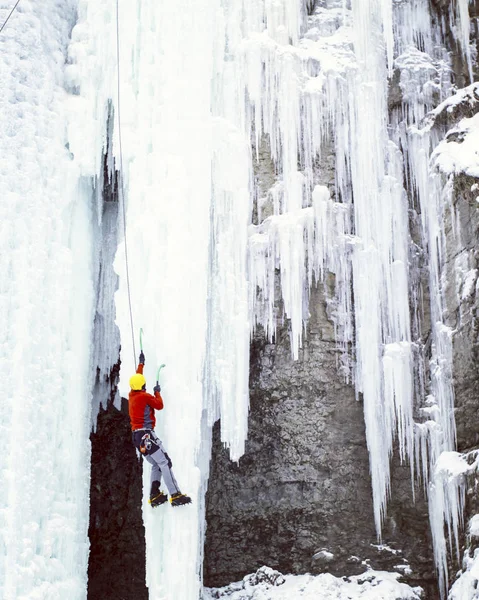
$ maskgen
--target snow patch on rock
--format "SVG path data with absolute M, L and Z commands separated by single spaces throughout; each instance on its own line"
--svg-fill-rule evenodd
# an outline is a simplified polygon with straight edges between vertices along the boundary
M 337 578 L 330 574 L 323 574 L 316 576 L 308 575 L 283 575 L 267 567 L 261 567 L 255 574 L 246 576 L 241 582 L 236 582 L 222 588 L 214 589 L 205 588 L 201 600 L 215 600 L 221 598 L 232 600 L 288 600 L 292 599 L 313 600 L 350 600 L 354 599 L 371 600 L 419 600 L 424 597 L 422 587 L 412 587 L 398 581 L 401 575 L 397 573 L 369 570 L 361 575 L 344 578 Z

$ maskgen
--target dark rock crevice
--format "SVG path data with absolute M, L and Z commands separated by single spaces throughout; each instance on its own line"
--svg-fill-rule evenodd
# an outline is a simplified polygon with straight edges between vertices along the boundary
M 145 534 L 141 511 L 142 499 L 142 466 L 137 457 L 132 443 L 127 400 L 122 399 L 121 410 L 116 409 L 110 400 L 107 409 L 100 409 L 98 417 L 96 433 L 91 433 L 92 455 L 90 509 L 90 523 L 89 528 L 90 550 L 88 577 L 88 600 L 148 600 L 148 592 L 145 582 Z
M 112 153 L 113 109 L 109 103 L 102 173 L 93 190 L 97 200 L 94 223 L 98 230 L 93 259 L 97 265 L 96 282 L 96 306 L 93 331 L 93 364 L 97 366 L 93 387 L 91 448 L 90 522 L 89 527 L 90 551 L 88 573 L 88 600 L 147 600 L 148 592 L 145 582 L 145 541 L 142 514 L 142 468 L 131 440 L 131 432 L 127 400 L 118 398 L 117 386 L 120 366 L 119 356 L 120 348 L 119 331 L 115 322 L 114 294 L 118 287 L 118 276 L 112 268 L 118 242 L 119 206 L 118 196 L 119 176 Z
M 231 463 L 219 440 L 219 426 L 215 427 L 206 512 L 207 523 L 204 567 L 205 585 L 215 587 L 231 583 L 265 564 L 284 573 L 331 573 L 340 577 L 364 572 L 368 565 L 385 570 L 408 564 L 413 572 L 407 579 L 411 584 L 424 586 L 430 599 L 437 597 L 426 505 L 422 491 L 416 488 L 416 503 L 412 499 L 410 469 L 392 461 L 392 496 L 383 533 L 383 546 L 378 545 L 374 525 L 369 464 L 362 403 L 356 401 L 353 387 L 342 381 L 337 372 L 337 351 L 331 325 L 326 315 L 320 289 L 312 292 L 312 306 L 324 308 L 313 313 L 299 360 L 295 362 L 290 358 L 287 329 L 279 329 L 275 346 L 267 343 L 258 334 L 253 341 L 251 354 L 250 407 L 249 431 L 245 454 L 237 464 Z

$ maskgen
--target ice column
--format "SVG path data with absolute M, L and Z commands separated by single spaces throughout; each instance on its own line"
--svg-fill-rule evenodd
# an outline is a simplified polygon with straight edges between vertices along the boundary
M 467 62 L 470 80 L 471 84 L 473 81 L 472 62 L 470 42 L 470 27 L 469 6 L 470 0 L 455 0 L 455 14 L 450 15 L 453 21 L 452 26 L 456 36 L 460 43 Z M 451 6 L 451 13 L 452 13 L 453 9 Z
M 0 331 L 0 490 L 0 597 L 6 600 L 36 600 L 65 597 L 77 600 L 85 598 L 87 585 L 89 489 L 90 358 L 93 305 L 91 214 L 92 190 L 81 181 L 77 167 L 67 147 L 64 78 L 64 67 L 69 36 L 75 17 L 75 1 L 20 4 L 0 36 L 1 63 L 0 116 L 0 231 L 0 309 L 2 316 Z M 0 9 L 0 20 L 3 24 L 10 9 Z
M 433 546 L 435 562 L 439 573 L 439 583 L 441 598 L 446 596 L 448 589 L 448 566 L 447 562 L 448 552 L 444 530 L 446 525 L 449 541 L 449 551 L 452 555 L 454 547 L 458 563 L 460 559 L 459 531 L 463 526 L 463 518 L 465 503 L 466 481 L 465 475 L 470 471 L 474 471 L 475 467 L 470 467 L 464 456 L 456 452 L 449 451 L 442 453 L 435 466 L 429 497 L 429 504 L 430 522 L 433 539 Z
M 351 173 L 354 202 L 354 226 L 358 242 L 352 252 L 356 327 L 357 371 L 357 389 L 363 393 L 367 440 L 370 456 L 376 530 L 380 535 L 389 489 L 389 462 L 397 419 L 402 456 L 408 456 L 412 449 L 412 383 L 410 377 L 403 378 L 411 364 L 407 263 L 407 205 L 402 187 L 402 168 L 397 150 L 389 140 L 386 127 L 387 113 L 387 74 L 384 67 L 383 36 L 386 40 L 386 48 L 390 45 L 389 19 L 384 19 L 376 1 L 352 2 L 353 22 L 357 34 L 355 48 L 359 63 L 359 74 L 353 82 L 350 120 L 351 124 Z
M 250 156 L 247 136 L 233 123 L 227 123 L 211 96 L 223 69 L 225 20 L 220 0 L 203 1 L 200 10 L 194 0 L 183 0 L 173 3 L 163 0 L 159 2 L 119 2 L 121 115 L 128 257 L 130 272 L 130 287 L 137 355 L 139 327 L 144 329 L 145 373 L 149 390 L 154 385 L 158 364 L 167 363 L 160 380 L 166 409 L 158 415 L 157 431 L 170 455 L 181 490 L 193 497 L 193 505 L 181 511 L 152 512 L 146 501 L 149 493 L 149 464 L 145 469 L 145 516 L 147 554 L 147 582 L 151 598 L 166 597 L 197 598 L 199 594 L 204 523 L 203 504 L 212 422 L 222 416 L 222 438 L 236 460 L 242 453 L 246 434 L 248 399 L 249 322 L 246 277 L 246 238 L 250 209 Z M 98 176 L 102 163 L 109 103 L 113 105 L 114 126 L 112 151 L 117 169 L 120 164 L 118 118 L 116 35 L 117 2 L 98 3 L 84 0 L 79 5 L 79 21 L 73 32 L 71 82 L 79 91 L 75 108 L 89 126 L 83 130 L 72 128 L 71 135 L 85 172 Z M 123 396 L 128 395 L 128 380 L 136 367 L 131 331 L 125 265 L 125 244 L 122 240 L 114 264 L 120 280 L 116 296 L 117 320 L 121 335 L 122 359 L 120 390 Z M 91 160 L 79 146 L 86 137 L 95 151 Z M 252 22 L 260 21 L 251 13 Z
M 444 301 L 441 279 L 444 249 L 444 207 L 447 203 L 441 174 L 432 172 L 430 166 L 430 151 L 439 142 L 437 132 L 426 127 L 422 130 L 410 129 L 409 150 L 412 172 L 421 207 L 421 220 L 423 228 L 424 244 L 428 251 L 429 263 L 429 283 L 431 302 L 431 357 L 429 366 L 430 372 L 431 393 L 427 403 L 433 427 L 427 426 L 425 431 L 430 435 L 428 462 L 423 462 L 423 480 L 428 482 L 430 472 L 434 476 L 428 490 L 431 526 L 436 564 L 438 571 L 442 597 L 447 587 L 447 571 L 446 548 L 443 525 L 446 521 L 451 532 L 451 525 L 456 537 L 463 502 L 446 502 L 443 495 L 447 492 L 448 482 L 439 477 L 436 464 L 442 452 L 455 450 L 456 436 L 454 414 L 454 391 L 452 381 L 452 330 L 443 323 Z
M 127 29 L 134 29 L 128 54 L 135 56 L 134 71 L 129 60 L 122 61 L 122 81 L 132 83 L 122 115 L 126 124 L 125 165 L 127 181 L 127 228 L 132 298 L 135 324 L 145 330 L 144 348 L 147 359 L 145 373 L 149 388 L 154 384 L 157 365 L 166 363 L 161 380 L 165 409 L 158 417 L 157 431 L 173 461 L 173 467 L 181 489 L 193 498 L 193 506 L 176 512 L 169 506 L 162 512 L 153 512 L 146 501 L 149 491 L 149 466 L 144 469 L 144 514 L 147 556 L 147 584 L 151 598 L 198 598 L 200 586 L 201 526 L 203 519 L 201 498 L 202 476 L 196 464 L 202 441 L 201 423 L 204 406 L 202 375 L 206 351 L 209 254 L 211 236 L 212 156 L 211 90 L 214 40 L 212 18 L 219 4 L 213 0 L 204 1 L 199 11 L 195 2 L 185 0 L 177 2 L 131 3 L 132 18 L 128 20 L 128 12 L 121 12 L 121 39 L 128 44 Z M 128 379 L 134 369 L 124 264 L 124 248 L 122 244 L 115 263 L 121 281 L 116 299 L 123 360 L 120 383 L 122 395 L 128 394 Z
M 217 118 L 213 124 L 213 154 L 212 159 L 213 193 L 210 254 L 211 279 L 209 285 L 207 357 L 205 375 L 209 425 L 211 426 L 221 415 L 221 439 L 229 449 L 231 460 L 238 460 L 244 452 L 244 445 L 247 435 L 247 422 L 249 403 L 249 350 L 250 332 L 247 272 L 246 268 L 248 231 L 246 226 L 250 219 L 251 196 L 249 188 L 251 157 L 247 138 L 235 127 L 222 118 Z

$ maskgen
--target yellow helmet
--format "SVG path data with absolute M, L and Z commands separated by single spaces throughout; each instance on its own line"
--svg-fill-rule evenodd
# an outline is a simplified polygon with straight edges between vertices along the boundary
M 146 379 L 145 378 L 142 374 L 138 373 L 137 373 L 131 377 L 129 381 L 130 386 L 132 390 L 138 391 L 141 390 L 146 383 Z

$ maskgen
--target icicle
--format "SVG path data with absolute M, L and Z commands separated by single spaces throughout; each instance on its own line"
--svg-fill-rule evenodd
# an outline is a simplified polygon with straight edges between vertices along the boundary
M 465 475 L 471 468 L 462 455 L 456 452 L 443 452 L 438 459 L 434 472 L 434 476 L 429 489 L 429 510 L 435 562 L 438 572 L 441 598 L 445 598 L 447 593 L 449 580 L 447 558 L 448 554 L 444 529 L 444 522 L 447 527 L 450 549 L 451 553 L 453 539 L 458 562 L 460 558 L 459 531 L 463 524 L 462 520 L 465 502 L 465 490 L 466 482 Z
M 209 406 L 208 422 L 210 426 L 221 416 L 221 440 L 230 450 L 230 458 L 237 461 L 244 452 L 244 443 L 247 436 L 247 420 L 249 404 L 248 382 L 249 378 L 249 335 L 250 331 L 247 283 L 246 279 L 247 227 L 250 217 L 249 171 L 250 157 L 247 141 L 241 133 L 223 120 L 217 118 L 214 128 L 215 142 L 213 160 L 213 204 L 212 211 L 213 225 L 211 255 L 210 307 L 208 317 L 209 328 L 208 345 L 209 349 L 207 373 L 207 397 L 210 402 L 214 397 L 220 406 Z
M 266 336 L 269 341 L 273 341 L 276 329 L 275 306 L 275 255 L 272 251 L 269 236 L 251 226 L 249 239 L 248 262 L 249 298 L 250 313 L 253 317 L 253 330 L 258 324 L 264 327 Z
M 348 259 L 351 237 L 349 233 L 349 207 L 331 200 L 328 188 L 316 185 L 313 195 L 313 207 L 266 219 L 260 226 L 251 226 L 249 245 L 250 306 L 256 323 L 264 327 L 271 341 L 274 335 L 276 325 L 275 314 L 275 268 L 280 270 L 282 300 L 285 314 L 291 321 L 291 344 L 293 357 L 297 358 L 301 345 L 303 325 L 307 319 L 304 309 L 309 295 L 308 291 L 313 281 L 313 274 L 316 281 L 322 280 L 326 270 L 337 275 L 336 306 L 333 315 L 338 342 L 343 351 L 343 364 L 347 374 L 347 346 L 352 341 L 351 284 L 351 269 Z
M 2 109 L 0 113 L 0 145 L 2 160 L 0 179 L 1 204 L 0 209 L 0 306 L 2 317 L 0 332 L 0 455 L 0 597 L 6 599 L 61 598 L 84 598 L 87 592 L 90 455 L 90 351 L 95 299 L 93 285 L 95 270 L 92 259 L 96 243 L 91 224 L 95 224 L 93 178 L 81 178 L 81 170 L 66 142 L 65 134 L 69 117 L 63 78 L 68 44 L 76 16 L 76 3 L 68 0 L 58 3 L 20 3 L 2 32 Z M 3 3 L 1 11 L 3 23 L 13 7 Z M 91 155 L 101 156 L 101 147 Z
M 385 408 L 391 413 L 386 418 L 386 422 L 389 426 L 392 433 L 397 429 L 399 444 L 400 457 L 403 462 L 413 456 L 414 433 L 413 420 L 412 385 L 412 357 L 410 344 L 405 341 L 387 345 L 384 352 L 383 360 L 385 396 Z
M 278 324 L 289 318 L 292 356 L 297 359 L 307 318 L 310 286 L 332 273 L 335 279 L 334 298 L 327 295 L 328 309 L 334 324 L 344 376 L 351 374 L 348 347 L 355 341 L 357 393 L 362 392 L 373 489 L 375 523 L 379 538 L 390 489 L 389 458 L 397 435 L 401 461 L 409 461 L 427 486 L 433 464 L 443 450 L 451 450 L 455 440 L 451 375 L 451 334 L 442 321 L 441 274 L 444 236 L 441 204 L 442 180 L 429 174 L 429 157 L 435 134 L 428 131 L 400 136 L 388 123 L 388 76 L 399 67 L 402 107 L 394 113 L 393 126 L 403 117 L 415 125 L 447 85 L 442 80 L 441 56 L 425 1 L 360 0 L 326 2 L 307 20 L 312 29 L 300 40 L 304 3 L 281 0 L 206 1 L 192 20 L 192 1 L 145 3 L 134 0 L 123 9 L 121 52 L 126 155 L 124 179 L 128 189 L 127 231 L 137 240 L 130 259 L 141 267 L 133 272 L 134 302 L 149 332 L 147 358 L 169 363 L 163 387 L 168 410 L 162 431 L 182 481 L 186 479 L 199 508 L 183 524 L 169 518 L 156 522 L 146 513 L 149 587 L 158 596 L 166 586 L 186 600 L 198 596 L 206 471 L 199 474 L 194 461 L 205 471 L 213 421 L 222 418 L 222 438 L 235 461 L 242 455 L 247 428 L 249 331 L 261 324 L 271 342 Z M 70 131 L 82 173 L 95 178 L 101 167 L 101 129 L 109 99 L 115 97 L 114 32 L 104 24 L 111 22 L 113 2 L 100 6 L 83 0 L 70 54 L 76 61 L 68 75 L 77 94 L 76 110 L 93 124 L 83 136 L 77 127 Z M 426 423 L 413 424 L 413 358 L 419 352 L 411 341 L 408 264 L 408 211 L 399 141 L 408 153 L 408 175 L 419 195 L 424 245 L 429 254 L 432 325 L 431 395 L 422 408 Z M 276 171 L 260 194 L 266 199 L 258 214 L 258 225 L 250 225 L 251 172 L 250 137 L 258 160 L 267 145 Z M 116 257 L 120 283 L 117 305 L 124 354 L 130 353 L 122 260 L 123 246 Z M 335 200 L 331 197 L 318 166 L 329 144 L 335 155 Z M 458 502 L 430 492 L 431 501 L 456 532 Z M 465 0 L 458 0 L 458 14 L 465 39 L 464 12 Z M 187 437 L 182 442 L 173 434 L 179 421 Z M 171 546 L 190 549 L 180 562 Z M 117 131 L 113 131 L 113 155 L 118 153 Z M 86 136 L 94 152 L 80 150 Z M 438 561 L 443 560 L 438 540 Z M 356 337 L 353 341 L 353 310 Z
M 445 301 L 442 279 L 444 247 L 445 207 L 448 203 L 449 186 L 437 172 L 433 172 L 430 166 L 431 148 L 437 146 L 438 134 L 428 123 L 423 130 L 410 129 L 408 144 L 409 161 L 413 184 L 418 194 L 421 212 L 421 219 L 424 247 L 428 249 L 429 263 L 429 285 L 431 301 L 431 356 L 429 368 L 431 383 L 431 393 L 421 411 L 434 421 L 435 425 L 429 428 L 428 465 L 423 462 L 423 482 L 427 481 L 428 471 L 434 473 L 428 492 L 429 507 L 435 562 L 439 574 L 441 597 L 444 598 L 447 590 L 447 549 L 444 534 L 444 522 L 447 526 L 450 543 L 452 535 L 457 541 L 458 531 L 461 523 L 464 500 L 463 484 L 453 477 L 446 477 L 447 470 L 444 466 L 444 456 L 452 455 L 456 442 L 456 434 L 454 416 L 454 391 L 452 381 L 452 330 L 444 324 L 443 319 Z
M 403 446 L 403 453 L 412 453 L 412 389 L 411 379 L 403 385 L 395 371 L 401 371 L 409 361 L 394 363 L 391 344 L 410 341 L 407 274 L 407 211 L 402 182 L 401 158 L 394 145 L 390 144 L 385 124 L 387 112 L 385 77 L 382 52 L 377 50 L 377 40 L 387 15 L 379 19 L 372 2 L 370 6 L 352 2 L 353 16 L 357 36 L 355 46 L 360 62 L 360 76 L 350 79 L 354 90 L 350 107 L 351 139 L 351 173 L 354 198 L 354 228 L 359 241 L 354 246 L 352 263 L 354 288 L 357 356 L 356 379 L 358 389 L 363 392 L 366 428 L 373 492 L 375 523 L 379 538 L 389 492 L 389 461 L 396 424 L 400 423 Z M 384 344 L 390 349 L 383 360 Z M 383 397 L 383 386 L 389 391 Z
M 268 34 L 279 43 L 286 45 L 291 41 L 293 45 L 297 43 L 299 37 L 301 21 L 301 2 L 290 2 L 287 0 L 265 0 L 265 9 L 267 29 Z
M 275 269 L 280 268 L 282 300 L 284 304 L 284 312 L 291 322 L 291 346 L 293 358 L 297 360 L 302 341 L 303 323 L 307 320 L 304 309 L 312 276 L 312 262 L 308 267 L 307 248 L 312 248 L 314 213 L 312 208 L 308 208 L 267 219 L 260 227 L 251 227 L 250 248 L 250 256 L 255 258 L 249 260 L 250 270 L 250 287 L 251 291 L 250 302 L 255 313 L 255 321 L 264 326 L 270 337 L 274 332 L 275 325 L 273 319 L 275 296 Z M 266 313 L 267 320 L 262 319 L 262 309 L 258 309 L 257 290 L 259 288 L 263 301 L 267 301 L 269 307 Z
M 456 37 L 461 45 L 464 56 L 465 56 L 468 68 L 470 81 L 472 84 L 473 80 L 472 61 L 470 43 L 470 23 L 469 6 L 470 0 L 455 0 L 455 14 L 454 16 L 458 24 L 458 28 L 453 26 L 453 29 L 456 33 Z
M 432 56 L 434 50 L 434 46 L 439 43 L 440 39 L 435 39 L 437 35 L 432 26 L 431 17 L 429 10 L 429 6 L 421 0 L 408 0 L 404 2 L 396 2 L 394 8 L 394 21 L 393 25 L 394 33 L 394 40 L 396 48 L 396 55 L 400 55 L 409 50 L 413 50 L 420 51 Z
M 393 0 L 382 0 L 380 3 L 380 9 L 382 17 L 384 39 L 386 48 L 387 66 L 389 78 L 393 76 L 393 51 L 394 47 L 393 24 Z
M 313 192 L 313 206 L 315 214 L 315 235 L 316 239 L 314 251 L 310 256 L 314 256 L 314 272 L 316 281 L 324 281 L 324 276 L 326 271 L 336 275 L 334 308 L 331 313 L 335 328 L 335 337 L 342 354 L 341 360 L 343 373 L 349 380 L 350 370 L 349 345 L 353 340 L 353 316 L 351 292 L 351 284 L 352 278 L 350 257 L 353 239 L 350 233 L 350 206 L 332 201 L 329 191 L 325 186 L 316 186 Z

